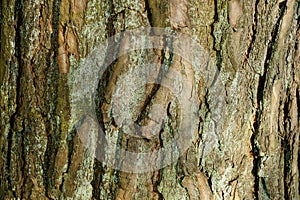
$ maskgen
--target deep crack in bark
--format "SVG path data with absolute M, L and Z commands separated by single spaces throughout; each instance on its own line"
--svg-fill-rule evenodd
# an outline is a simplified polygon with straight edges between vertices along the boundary
M 270 64 L 270 62 L 273 56 L 274 50 L 277 46 L 276 42 L 279 35 L 279 30 L 284 14 L 285 9 L 286 11 L 286 0 L 279 5 L 280 10 L 278 19 L 271 33 L 271 39 L 268 44 L 267 48 L 267 52 L 265 62 L 263 68 L 263 73 L 259 78 L 257 92 L 257 107 L 258 105 L 255 115 L 255 121 L 253 125 L 254 129 L 254 133 L 251 137 L 252 150 L 253 156 L 253 168 L 252 173 L 254 177 L 255 181 L 254 182 L 254 197 L 259 200 L 260 178 L 258 173 L 259 173 L 261 162 L 260 149 L 258 144 L 257 146 L 257 139 L 259 135 L 260 131 L 261 117 L 263 111 L 264 105 L 263 107 L 264 101 L 264 92 L 267 76 L 268 69 Z

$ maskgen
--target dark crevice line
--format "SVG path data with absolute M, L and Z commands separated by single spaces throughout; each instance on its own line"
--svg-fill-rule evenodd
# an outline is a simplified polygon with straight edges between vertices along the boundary
M 6 162 L 7 171 L 8 175 L 7 173 L 8 190 L 12 190 L 10 189 L 14 187 L 13 186 L 11 178 L 11 161 L 12 145 L 14 134 L 13 128 L 15 123 L 18 119 L 17 118 L 21 111 L 20 107 L 22 103 L 21 98 L 21 80 L 23 64 L 22 61 L 21 42 L 21 27 L 23 23 L 23 6 L 22 2 L 18 1 L 16 1 L 15 8 L 14 12 L 16 20 L 17 21 L 15 29 L 16 33 L 15 40 L 15 56 L 17 60 L 18 66 L 18 70 L 16 80 L 16 103 L 15 101 L 16 107 L 15 112 L 12 114 L 9 121 L 10 125 L 10 130 L 7 137 L 8 144 L 7 155 L 7 159 L 6 157 L 7 163 Z M 12 191 L 13 194 L 16 199 L 17 197 L 16 192 Z
M 287 199 L 291 199 L 289 193 L 290 182 L 290 178 L 292 166 L 291 167 L 292 157 L 292 150 L 291 146 L 289 142 L 289 136 L 286 134 L 285 134 L 283 139 L 281 141 L 281 146 L 283 150 L 284 163 L 284 167 L 283 171 L 284 175 L 283 180 L 284 178 L 284 186 L 283 184 L 284 190 L 284 198 Z M 287 122 L 289 119 L 289 113 L 288 108 L 289 104 L 287 101 L 284 106 L 284 121 Z M 285 132 L 288 133 L 290 133 L 290 126 L 286 124 L 289 124 L 290 123 L 283 123 L 285 124 Z M 291 100 L 286 100 L 289 101 Z
M 158 196 L 158 200 L 164 200 L 163 194 L 160 192 L 159 193 L 158 187 L 162 179 L 161 173 L 162 175 L 162 171 L 161 169 L 157 171 L 160 171 L 157 173 L 159 173 L 158 177 L 159 175 L 159 179 L 151 184 L 153 184 L 153 192 L 155 192 Z
M 58 96 L 57 97 L 58 83 L 59 76 L 58 67 L 58 62 L 57 58 L 58 54 L 58 34 L 59 24 L 60 10 L 61 0 L 54 0 L 52 4 L 52 27 L 53 31 L 50 37 L 51 49 L 48 53 L 46 60 L 47 64 L 52 67 L 47 69 L 47 73 L 50 80 L 47 86 L 47 96 L 48 94 L 47 100 L 49 104 L 53 104 L 56 106 L 51 110 L 49 110 L 50 116 L 52 116 L 46 130 L 47 132 L 47 143 L 46 150 L 44 155 L 43 172 L 44 172 L 43 177 L 45 188 L 45 194 L 47 198 L 51 199 L 50 194 L 51 190 L 55 187 L 55 159 L 57 155 L 58 151 L 58 141 L 59 129 L 56 118 L 55 119 L 56 113 L 56 108 L 58 101 L 57 102 Z M 54 125 L 51 127 L 50 122 Z M 48 6 L 51 7 L 51 5 Z M 51 107 L 48 108 L 51 109 Z
M 68 154 L 67 159 L 68 157 L 67 164 L 67 168 L 63 175 L 61 176 L 63 177 L 60 186 L 59 184 L 59 189 L 62 194 L 63 192 L 63 188 L 65 180 L 64 175 L 64 174 L 68 174 L 70 172 L 70 168 L 72 161 L 73 150 L 74 142 L 74 137 L 76 137 L 76 128 L 74 127 L 72 131 L 68 134 L 67 142 L 68 148 Z
M 205 118 L 209 117 L 208 116 L 210 112 L 211 114 L 211 110 L 209 100 L 209 92 L 208 90 L 204 97 L 204 102 L 203 102 L 206 108 L 207 108 L 207 113 L 206 111 Z
M 171 102 L 169 102 L 167 106 L 167 110 L 166 108 L 168 118 L 171 120 L 172 119 L 172 115 L 170 111 L 171 107 Z
M 219 19 L 218 14 L 218 0 L 214 0 L 214 15 L 215 13 L 214 18 L 214 22 L 218 22 Z
M 212 176 L 209 176 L 207 172 L 206 175 L 208 177 L 207 182 L 209 187 L 212 193 L 213 189 L 212 178 Z
M 104 172 L 102 167 L 101 162 L 96 159 L 95 159 L 93 168 L 94 172 L 93 179 L 91 183 L 91 184 L 93 187 L 92 195 L 94 199 L 101 199 L 100 195 L 100 191 L 101 189 L 99 184 L 101 181 L 103 177 L 102 175 Z M 97 146 L 99 146 L 98 144 Z
M 141 113 L 139 115 L 136 121 L 134 122 L 137 123 L 138 123 L 142 121 L 145 117 L 147 113 L 147 108 L 151 102 L 151 100 L 152 100 L 154 96 L 157 92 L 160 87 L 160 84 L 156 82 L 154 85 L 154 86 L 150 93 L 145 100 L 145 101 L 141 109 Z M 161 72 L 160 73 L 161 75 Z
M 77 137 L 77 128 L 76 130 L 75 126 L 68 136 L 67 140 L 68 148 L 68 160 L 66 172 L 65 172 L 66 174 L 69 173 L 70 167 L 72 162 L 72 158 L 74 147 L 74 138 Z M 83 122 L 86 120 L 84 119 L 81 121 Z M 61 186 L 63 185 L 63 181 L 61 185 Z
M 218 45 L 220 45 L 220 49 L 219 49 L 215 46 L 217 46 L 217 39 L 214 33 L 215 29 L 215 24 L 218 23 L 219 23 L 218 8 L 218 0 L 214 0 L 214 20 L 210 26 L 211 28 L 211 33 L 210 33 L 213 38 L 213 49 L 216 53 L 216 58 L 217 60 L 216 65 L 219 71 L 221 70 L 222 62 L 223 58 L 222 60 L 221 49 L 221 44 Z
M 279 30 L 281 22 L 283 18 L 284 13 L 286 9 L 286 3 L 288 2 L 284 1 L 286 2 L 282 2 L 279 6 L 280 11 L 278 19 L 271 33 L 271 37 L 272 37 L 271 41 L 269 41 L 267 49 L 267 53 L 263 69 L 263 74 L 259 77 L 259 81 L 257 91 L 257 105 L 258 107 L 256 111 L 255 117 L 255 121 L 253 125 L 254 127 L 254 132 L 251 137 L 252 151 L 254 159 L 253 160 L 253 168 L 252 173 L 255 179 L 254 182 L 254 197 L 259 200 L 259 188 L 260 178 L 258 174 L 258 173 L 260 169 L 261 161 L 259 145 L 257 145 L 257 138 L 260 132 L 259 127 L 260 129 L 262 110 L 263 112 L 264 96 L 264 89 L 266 83 L 267 73 L 270 63 L 270 62 L 273 57 L 274 51 L 277 47 L 276 42 L 279 35 Z
M 151 0 L 145 0 L 145 8 L 147 12 L 147 16 L 150 26 L 153 27 L 153 18 L 151 8 L 149 2 Z
M 291 199 L 289 194 L 289 190 L 291 185 L 290 180 L 291 171 L 291 167 L 292 153 L 293 153 L 291 147 L 289 143 L 289 141 L 285 136 L 285 138 L 281 140 L 281 145 L 284 151 L 284 171 L 283 169 L 284 175 L 284 198 L 287 199 Z
M 164 70 L 165 55 L 165 51 L 163 49 L 162 52 L 162 58 L 161 60 L 159 72 L 157 77 L 155 81 L 154 87 L 152 89 L 150 93 L 147 97 L 142 107 L 141 112 L 136 121 L 136 123 L 140 123 L 147 113 L 146 114 L 147 109 L 146 108 L 150 105 L 151 101 L 161 86 L 161 82 L 166 73 Z M 170 54 L 170 58 L 166 61 L 168 66 L 169 68 L 173 58 L 173 54 L 171 52 Z M 165 50 L 167 45 L 168 45 L 164 37 L 164 48 Z M 169 49 L 172 45 L 172 41 L 169 47 Z M 172 50 L 169 51 L 172 52 Z
M 267 197 L 267 199 L 271 199 L 270 193 L 269 193 L 265 179 L 266 178 L 261 178 L 262 185 L 263 191 L 264 189 L 264 193 Z

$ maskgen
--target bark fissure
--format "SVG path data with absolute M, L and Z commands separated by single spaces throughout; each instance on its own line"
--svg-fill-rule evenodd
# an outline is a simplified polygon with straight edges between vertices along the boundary
M 68 159 L 66 163 L 67 163 L 67 168 L 65 173 L 63 174 L 68 174 L 70 171 L 70 169 L 72 161 L 72 157 L 74 150 L 73 152 L 74 148 L 74 137 L 76 137 L 76 133 L 77 133 L 75 128 L 74 128 L 71 133 L 70 132 L 67 139 L 68 149 Z M 64 182 L 64 177 L 60 186 L 61 191 L 63 191 L 62 189 Z
M 152 181 L 153 187 L 153 192 L 155 192 L 158 196 L 158 200 L 163 200 L 164 198 L 163 199 L 163 194 L 159 192 L 158 187 L 161 182 L 162 178 L 162 170 L 157 170 L 159 171 L 154 172 L 152 177 L 153 183 Z
M 284 175 L 283 180 L 284 178 L 284 198 L 287 199 L 291 199 L 289 193 L 290 195 L 289 187 L 290 183 L 289 182 L 289 178 L 291 171 L 291 153 L 291 147 L 287 138 L 285 138 L 281 140 L 281 144 L 284 152 L 284 170 L 283 168 Z
M 22 122 L 20 118 L 17 117 L 21 114 L 21 106 L 23 102 L 22 103 L 21 96 L 21 82 L 23 65 L 22 60 L 22 54 L 21 27 L 23 23 L 23 6 L 22 2 L 17 1 L 15 7 L 14 13 L 16 20 L 16 24 L 15 31 L 16 29 L 15 43 L 16 47 L 15 51 L 15 55 L 17 62 L 19 68 L 18 68 L 16 80 L 16 97 L 15 101 L 16 105 L 15 109 L 10 118 L 9 122 L 11 127 L 7 137 L 8 145 L 6 158 L 7 156 L 7 173 L 8 171 L 7 179 L 9 188 L 13 188 L 15 186 L 12 182 L 12 176 L 13 168 L 11 165 L 12 158 L 11 156 L 13 149 L 12 144 L 13 146 L 13 141 L 15 141 L 16 134 L 14 132 L 14 128 L 18 125 L 18 130 L 21 122 L 24 129 L 23 120 Z M 22 169 L 23 167 L 23 173 L 25 172 L 24 167 L 25 158 L 24 157 L 24 148 L 23 148 L 22 149 L 21 157 L 23 161 Z M 12 192 L 15 198 L 17 196 L 16 192 L 12 190 Z M 23 137 L 22 138 L 22 143 L 21 141 L 22 147 L 23 147 Z M 19 135 L 22 135 L 22 132 L 20 132 Z M 18 124 L 16 125 L 16 123 L 20 123 Z
M 210 33 L 213 39 L 213 49 L 216 53 L 216 57 L 217 61 L 216 64 L 218 68 L 219 72 L 221 70 L 222 64 L 221 46 L 221 44 L 218 44 L 217 39 L 215 34 L 216 24 L 219 23 L 218 2 L 218 0 L 214 0 L 214 15 L 213 19 L 214 19 L 211 25 L 210 24 L 211 29 L 211 33 Z
M 47 72 L 49 76 L 49 82 L 47 86 L 47 91 L 49 92 L 47 100 L 53 105 L 53 107 L 49 106 L 49 113 L 51 113 L 51 117 L 50 119 L 51 123 L 47 124 L 46 130 L 48 131 L 47 138 L 47 144 L 44 156 L 44 163 L 43 167 L 45 188 L 45 196 L 52 200 L 51 193 L 55 186 L 55 159 L 57 158 L 58 148 L 58 143 L 59 137 L 58 137 L 60 130 L 57 123 L 55 116 L 57 116 L 57 110 L 56 112 L 58 102 L 58 98 L 57 92 L 59 75 L 58 77 L 58 62 L 57 58 L 58 54 L 58 35 L 60 14 L 60 10 L 61 0 L 53 0 L 52 4 L 50 9 L 52 10 L 51 22 L 52 32 L 50 36 L 50 40 L 51 48 L 47 54 L 46 63 L 53 66 L 53 68 L 48 70 Z M 60 187 L 55 189 L 60 190 Z
M 260 168 L 261 162 L 260 156 L 259 153 L 259 148 L 256 140 L 259 133 L 260 120 L 261 112 L 260 108 L 257 108 L 256 114 L 255 121 L 253 125 L 254 129 L 253 135 L 251 136 L 251 140 L 253 159 L 253 168 L 252 173 L 254 177 L 254 195 L 255 199 L 259 199 L 259 177 L 258 173 Z M 262 85 L 264 81 L 263 82 L 261 78 L 259 80 L 259 88 L 263 87 Z
M 140 114 L 137 119 L 136 122 L 136 123 L 140 123 L 144 118 L 147 113 L 146 114 L 147 109 L 146 108 L 150 105 L 151 101 L 154 97 L 160 88 L 161 86 L 161 82 L 167 72 L 164 71 L 164 63 L 166 58 L 165 57 L 165 50 L 162 50 L 158 50 L 161 51 L 162 58 L 160 60 L 160 66 L 158 75 L 156 78 L 154 86 L 148 96 L 145 100 L 142 106 Z M 168 66 L 166 67 L 170 67 L 170 65 L 172 62 L 173 55 L 171 52 L 170 58 L 166 61 Z M 173 44 L 169 45 L 168 45 L 165 39 L 164 40 L 164 49 L 168 46 L 170 47 Z M 172 50 L 171 51 L 172 53 Z
M 253 168 L 252 172 L 255 180 L 254 183 L 254 195 L 256 199 L 259 199 L 259 195 L 260 183 L 261 179 L 259 175 L 259 172 L 261 164 L 261 158 L 259 145 L 257 143 L 257 139 L 261 131 L 260 129 L 262 112 L 263 112 L 264 104 L 265 86 L 267 79 L 270 62 L 271 61 L 273 57 L 274 51 L 277 47 L 277 39 L 279 35 L 279 31 L 282 19 L 283 19 L 285 8 L 286 10 L 286 0 L 279 5 L 280 12 L 279 10 L 279 16 L 273 29 L 271 33 L 271 39 L 268 44 L 266 56 L 263 68 L 263 74 L 259 77 L 258 81 L 257 96 L 257 107 L 255 115 L 255 120 L 253 125 L 254 129 L 253 134 L 251 137 L 252 150 L 253 156 Z
M 149 1 L 152 1 L 150 0 L 145 0 L 145 8 L 147 12 L 148 21 L 149 21 L 151 27 L 154 27 L 153 22 L 151 7 L 150 6 Z
M 292 100 L 291 92 L 293 92 L 289 89 L 288 88 L 286 95 L 287 96 L 284 105 L 283 112 L 283 116 L 284 130 L 285 134 L 281 140 L 281 146 L 283 150 L 284 167 L 283 171 L 284 189 L 284 195 L 285 199 L 292 199 L 292 195 L 291 193 L 290 186 L 292 183 L 292 173 L 293 165 L 292 167 L 293 151 L 294 143 L 298 139 L 294 138 L 298 136 L 295 134 L 296 130 L 292 130 L 292 120 L 290 114 L 290 110 L 291 106 L 290 103 Z M 297 97 L 297 92 L 295 97 L 296 99 Z
M 264 193 L 267 197 L 267 199 L 271 199 L 270 193 L 269 193 L 265 179 L 266 178 L 261 178 L 262 187 L 264 191 L 263 190 Z

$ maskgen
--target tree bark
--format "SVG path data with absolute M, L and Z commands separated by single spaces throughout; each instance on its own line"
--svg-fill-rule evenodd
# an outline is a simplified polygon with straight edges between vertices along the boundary
M 0 199 L 200 199 L 300 199 L 299 169 L 300 95 L 300 50 L 299 46 L 300 2 L 296 0 L 251 1 L 241 0 L 128 0 L 118 1 L 88 0 L 49 0 L 7 1 L 1 0 L 0 55 L 1 110 L 0 147 Z M 209 80 L 195 67 L 171 51 L 188 50 L 188 44 L 184 47 L 166 39 L 159 40 L 166 49 L 141 49 L 121 55 L 129 44 L 138 45 L 122 34 L 115 38 L 112 48 L 102 49 L 107 63 L 112 60 L 98 80 L 93 72 L 102 63 L 96 63 L 98 47 L 110 38 L 125 31 L 137 29 L 144 27 L 158 27 L 184 34 L 196 41 L 205 51 L 203 59 L 219 72 L 209 75 Z M 107 141 L 113 141 L 117 149 L 125 149 L 129 151 L 153 151 L 163 148 L 180 128 L 179 124 L 195 124 L 193 141 L 186 151 L 181 152 L 180 145 L 174 148 L 174 153 L 180 153 L 180 159 L 160 169 L 138 173 L 121 170 L 99 161 L 99 154 L 105 157 L 111 154 Z M 185 112 L 179 109 L 180 102 L 162 83 L 169 78 L 179 88 L 187 82 L 192 83 L 189 94 L 197 99 L 191 106 L 187 103 L 183 106 L 193 107 L 193 118 L 189 120 L 179 115 Z M 132 92 L 134 86 L 143 83 L 143 75 L 135 74 L 128 80 L 124 78 L 137 67 L 148 63 L 156 63 L 157 71 L 154 75 L 159 84 L 146 84 Z M 151 137 L 141 129 L 132 134 L 141 134 L 139 138 L 122 129 L 123 116 L 131 118 L 139 125 L 149 128 L 158 135 Z M 125 91 L 119 98 L 126 106 L 119 105 L 114 96 L 117 90 Z M 182 72 L 183 81 L 170 74 L 171 69 Z M 80 133 L 94 133 L 95 138 L 81 138 Z M 150 116 L 165 120 L 157 126 Z M 160 104 L 159 112 L 155 112 L 154 104 Z M 84 115 L 89 108 L 94 108 L 89 116 Z M 159 31 L 152 31 L 151 36 L 159 35 Z M 96 89 L 95 96 L 90 95 L 94 91 L 88 89 Z M 156 158 L 163 165 L 165 160 Z M 96 135 L 100 130 L 104 131 L 102 135 Z M 192 53 L 194 49 L 182 53 Z M 93 98 L 85 99 L 86 94 Z M 123 153 L 114 152 L 123 157 Z M 117 107 L 118 113 L 113 115 Z M 203 54 L 195 57 L 202 58 Z M 76 98 L 82 99 L 77 103 Z

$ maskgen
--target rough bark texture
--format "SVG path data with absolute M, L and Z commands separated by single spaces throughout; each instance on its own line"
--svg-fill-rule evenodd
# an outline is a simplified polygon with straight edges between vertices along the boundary
M 1 35 L 0 70 L 1 94 L 0 99 L 1 112 L 0 143 L 0 199 L 186 199 L 300 199 L 299 187 L 300 78 L 300 30 L 300 2 L 296 0 L 249 1 L 245 0 L 117 0 L 25 0 L 14 1 L 0 0 Z M 77 111 L 71 101 L 72 94 L 77 92 L 73 85 L 77 78 L 71 75 L 100 43 L 109 37 L 126 30 L 149 26 L 156 27 L 166 27 L 190 35 L 205 48 L 219 69 L 218 79 L 222 80 L 222 90 L 226 94 L 225 103 L 217 125 L 215 137 L 207 140 L 207 126 L 214 108 L 212 98 L 216 98 L 214 91 L 210 91 L 208 85 L 196 77 L 197 69 L 193 69 L 192 75 L 198 80 L 193 86 L 199 95 L 196 140 L 178 161 L 158 171 L 139 174 L 122 172 L 108 167 L 90 156 L 76 133 L 75 124 L 79 120 L 76 116 Z M 115 126 L 114 118 L 109 114 L 112 109 L 111 100 L 113 91 L 120 87 L 117 83 L 119 77 L 135 65 L 141 65 L 148 62 L 165 63 L 169 66 L 185 71 L 187 78 L 191 78 L 191 67 L 177 56 L 170 57 L 163 51 L 155 49 L 138 51 L 122 56 L 110 65 L 98 85 L 98 94 L 95 98 L 97 103 L 97 116 L 101 126 L 112 140 L 122 141 L 116 144 L 131 151 L 143 145 L 145 150 L 160 148 L 177 127 L 176 102 L 164 88 L 153 85 L 143 87 L 138 95 L 133 97 L 134 106 L 129 110 L 134 118 L 141 124 L 148 122 L 147 116 L 152 102 L 161 102 L 168 119 L 160 133 L 160 139 L 152 141 L 142 139 L 137 141 L 120 134 L 120 127 Z M 127 42 L 125 37 L 119 39 L 116 49 L 107 50 L 107 57 L 122 51 L 122 44 Z M 204 154 L 207 144 L 214 147 L 210 152 Z M 88 124 L 81 129 L 96 129 Z M 99 151 L 106 152 L 104 143 Z M 164 76 L 164 71 L 156 76 Z

